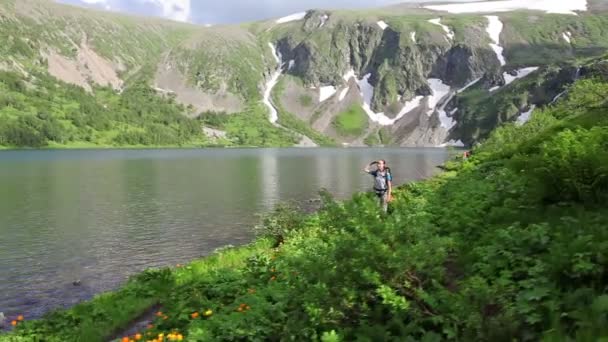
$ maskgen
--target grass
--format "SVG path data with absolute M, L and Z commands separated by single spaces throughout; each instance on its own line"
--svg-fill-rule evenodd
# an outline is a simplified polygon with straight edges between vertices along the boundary
M 278 122 L 285 127 L 308 137 L 314 141 L 317 144 L 321 146 L 335 146 L 336 143 L 330 138 L 315 130 L 307 123 L 286 110 L 281 103 L 281 97 L 284 91 L 285 83 L 285 78 L 281 78 L 273 90 L 271 97 L 272 97 L 272 101 L 278 112 Z
M 221 251 L 208 258 L 175 269 L 149 270 L 139 275 L 118 292 L 106 294 L 66 311 L 60 311 L 41 320 L 21 322 L 13 334 L 0 336 L 0 341 L 71 341 L 81 337 L 94 342 L 110 336 L 154 302 L 162 309 L 147 332 L 154 336 L 178 333 L 191 341 L 275 340 L 320 341 L 520 340 L 593 341 L 608 337 L 608 297 L 605 292 L 608 200 L 606 110 L 605 89 L 608 83 L 596 80 L 582 80 L 575 85 L 568 100 L 537 114 L 525 126 L 503 125 L 465 161 L 458 157 L 445 163 L 445 172 L 431 179 L 395 187 L 388 215 L 381 212 L 373 193 L 356 193 L 350 201 L 336 202 L 327 192 L 321 192 L 322 206 L 317 213 L 306 214 L 285 203 L 263 217 L 258 230 L 260 240 L 245 247 Z M 133 308 L 120 310 L 124 304 Z
M 81 303 L 68 310 L 61 310 L 47 314 L 42 320 L 26 321 L 18 326 L 14 335 L 0 335 L 0 342 L 42 340 L 51 342 L 60 341 L 88 341 L 92 342 L 103 341 L 126 327 L 131 322 L 155 305 L 164 304 L 172 289 L 199 279 L 204 279 L 219 270 L 244 267 L 247 259 L 256 254 L 269 250 L 270 244 L 269 240 L 260 239 L 248 245 L 235 248 L 225 248 L 203 259 L 196 260 L 187 265 L 169 269 L 150 269 L 132 278 L 119 290 L 98 295 L 90 301 Z M 19 332 L 27 332 L 24 337 Z
M 312 98 L 310 95 L 304 94 L 299 97 L 299 102 L 302 106 L 307 107 L 313 106 L 312 105 Z
M 359 136 L 364 133 L 367 128 L 368 124 L 368 118 L 366 114 L 363 110 L 359 105 L 353 105 L 347 110 L 337 115 L 334 120 L 333 124 L 339 134 L 346 137 Z

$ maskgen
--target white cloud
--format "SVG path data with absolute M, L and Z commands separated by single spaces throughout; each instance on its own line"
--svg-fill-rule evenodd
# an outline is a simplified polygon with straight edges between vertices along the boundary
M 82 3 L 102 7 L 108 10 L 112 9 L 112 10 L 132 12 L 140 12 L 142 7 L 147 7 L 149 11 L 166 18 L 178 21 L 187 22 L 192 19 L 192 15 L 191 0 L 80 0 Z
M 162 16 L 174 20 L 185 22 L 189 21 L 191 18 L 191 0 L 142 0 L 145 2 L 150 2 L 158 6 L 162 9 Z

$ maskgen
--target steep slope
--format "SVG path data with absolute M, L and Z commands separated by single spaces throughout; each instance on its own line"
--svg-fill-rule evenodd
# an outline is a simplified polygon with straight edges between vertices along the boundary
M 194 26 L 147 18 L 133 18 L 106 12 L 87 10 L 43 0 L 27 0 L 13 1 L 3 0 L 0 4 L 0 40 L 4 43 L 0 48 L 0 53 L 3 57 L 4 67 L 25 71 L 29 69 L 47 69 L 50 74 L 61 80 L 90 89 L 92 85 L 109 85 L 116 89 L 120 89 L 126 80 L 144 66 L 157 63 L 162 53 L 184 39 L 196 29 Z
M 292 134 L 267 123 L 263 108 L 248 107 L 222 125 L 223 132 L 202 127 L 206 120 L 189 118 L 198 115 L 201 110 L 222 110 L 238 102 L 229 98 L 224 101 L 225 107 L 205 100 L 206 92 L 200 89 L 193 93 L 188 93 L 189 89 L 167 90 L 154 82 L 160 68 L 172 53 L 205 32 L 201 27 L 157 19 L 133 17 L 63 5 L 46 0 L 32 0 L 16 1 L 2 0 L 0 4 L 0 110 L 0 147 L 41 147 L 182 146 L 233 145 L 268 146 L 290 146 L 296 142 Z M 176 73 L 170 73 L 169 81 L 185 85 L 192 78 Z M 218 45 L 223 44 L 217 37 L 208 37 Z M 223 62 L 228 64 L 238 59 L 238 55 L 233 54 L 234 58 Z M 254 127 L 246 127 L 245 122 Z
M 267 24 L 261 30 L 276 44 L 287 66 L 285 73 L 297 77 L 301 82 L 290 82 L 288 95 L 282 97 L 283 107 L 309 122 L 316 129 L 341 141 L 358 144 L 372 141 L 401 145 L 436 145 L 464 141 L 471 143 L 485 136 L 466 130 L 467 123 L 458 123 L 458 118 L 467 116 L 458 112 L 456 104 L 458 94 L 474 89 L 485 89 L 488 98 L 503 97 L 505 86 L 514 86 L 541 67 L 557 65 L 569 70 L 582 59 L 606 52 L 608 37 L 604 31 L 608 20 L 598 0 L 591 10 L 574 14 L 567 8 L 556 14 L 525 10 L 512 11 L 492 13 L 492 7 L 485 13 L 450 13 L 440 6 L 409 5 L 368 12 L 346 12 L 310 11 L 303 17 Z M 358 136 L 340 134 L 337 128 L 341 116 L 354 105 L 361 107 L 369 120 L 362 121 Z M 560 86 L 572 81 L 574 76 L 564 78 L 563 71 L 560 78 L 551 82 L 551 88 L 543 90 L 545 97 L 557 96 L 561 89 L 553 83 L 563 81 Z M 529 106 L 525 103 L 517 108 L 517 113 L 510 113 L 505 120 L 497 120 L 483 125 L 483 130 L 490 131 L 503 121 L 514 120 L 517 114 Z M 487 113 L 495 109 L 486 106 L 480 116 L 481 107 L 474 107 L 476 120 L 484 116 L 505 117 L 503 113 Z M 572 10 L 584 9 L 579 2 L 571 5 Z M 543 105 L 549 102 L 534 100 L 534 105 Z M 302 100 L 310 99 L 308 106 L 302 106 Z M 446 9 L 458 9 L 460 5 L 452 5 Z M 531 89 L 519 87 L 520 91 Z
M 539 108 L 551 102 L 581 74 L 577 66 L 608 51 L 608 0 L 577 0 L 556 5 L 546 0 L 489 1 L 478 4 L 405 4 L 369 11 L 335 11 L 313 10 L 276 19 L 240 25 L 201 27 L 156 19 L 138 18 L 82 9 L 42 0 L 4 1 L 0 2 L 0 56 L 0 69 L 19 74 L 26 85 L 35 86 L 36 73 L 54 76 L 57 80 L 81 87 L 95 98 L 101 93 L 94 90 L 103 85 L 115 90 L 111 96 L 120 97 L 130 84 L 144 85 L 174 106 L 172 110 L 207 126 L 223 137 L 222 144 L 283 145 L 313 141 L 318 144 L 421 146 L 470 145 L 485 139 L 490 132 L 504 122 L 523 120 L 532 107 Z M 116 132 L 106 134 L 103 144 L 112 144 Z M 16 113 L 5 108 L 5 116 L 16 117 Z

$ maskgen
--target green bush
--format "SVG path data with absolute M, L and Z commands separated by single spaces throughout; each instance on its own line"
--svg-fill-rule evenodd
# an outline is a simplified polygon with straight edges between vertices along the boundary
M 282 203 L 276 206 L 272 212 L 261 215 L 261 224 L 256 227 L 257 235 L 263 238 L 269 238 L 275 241 L 275 245 L 277 246 L 283 243 L 285 239 L 292 233 L 300 229 L 304 221 L 304 216 L 302 210 L 295 204 L 290 202 L 288 203 Z
M 361 107 L 357 105 L 354 105 L 346 111 L 339 114 L 334 120 L 334 125 L 339 134 L 346 136 L 357 136 L 363 134 L 368 124 L 368 118 L 367 116 Z

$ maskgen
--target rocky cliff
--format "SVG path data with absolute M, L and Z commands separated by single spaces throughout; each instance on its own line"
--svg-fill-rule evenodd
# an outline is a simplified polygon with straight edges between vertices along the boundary
M 92 92 L 99 85 L 110 86 L 120 93 L 134 79 L 144 78 L 160 96 L 170 95 L 189 109 L 183 113 L 193 118 L 211 112 L 223 115 L 250 113 L 265 109 L 274 126 L 312 138 L 318 144 L 422 146 L 469 145 L 483 140 L 491 130 L 502 123 L 522 121 L 534 110 L 554 101 L 581 73 L 580 67 L 587 59 L 603 55 L 608 49 L 608 2 L 604 0 L 577 0 L 547 7 L 545 1 L 531 0 L 526 4 L 511 0 L 478 4 L 424 5 L 401 5 L 370 11 L 336 11 L 312 10 L 283 18 L 233 26 L 200 27 L 85 10 L 39 0 L 7 1 L 0 3 L 2 69 L 28 74 L 42 71 Z

